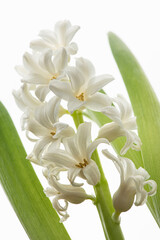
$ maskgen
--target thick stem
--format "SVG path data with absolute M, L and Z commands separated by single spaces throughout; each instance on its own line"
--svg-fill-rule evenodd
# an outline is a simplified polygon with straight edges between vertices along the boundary
M 72 115 L 72 117 L 74 121 L 76 127 L 77 129 L 79 125 L 84 122 L 83 117 L 82 111 L 77 111 L 79 110 L 75 111 L 74 112 Z
M 92 155 L 92 158 L 96 163 L 99 168 L 100 174 L 101 172 L 101 177 L 100 181 L 94 188 L 96 196 L 96 199 L 95 204 L 97 208 L 101 221 L 106 239 L 109 240 L 124 240 L 124 238 L 120 227 L 119 224 L 113 222 L 112 217 L 114 210 L 110 193 L 107 181 L 104 174 L 100 161 L 97 150 L 96 149 Z M 78 111 L 75 111 L 72 115 L 74 121 L 77 128 L 78 128 L 79 124 L 83 123 L 83 117 L 82 112 Z
M 114 212 L 113 203 L 112 205 L 112 200 L 110 192 L 107 181 L 104 174 L 100 161 L 97 150 L 95 150 L 92 156 L 92 158 L 96 163 L 98 165 L 101 176 L 100 182 L 95 186 L 94 187 L 95 192 L 97 201 L 96 202 L 95 204 L 97 208 L 102 224 L 105 235 L 107 234 L 107 239 L 112 240 L 124 240 L 124 237 L 119 224 L 115 223 L 112 219 L 112 215 Z

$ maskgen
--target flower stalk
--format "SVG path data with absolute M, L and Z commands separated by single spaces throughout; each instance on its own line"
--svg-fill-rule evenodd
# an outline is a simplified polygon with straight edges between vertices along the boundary
M 112 215 L 114 211 L 112 200 L 109 188 L 108 183 L 105 177 L 98 154 L 97 150 L 95 150 L 92 155 L 92 158 L 96 163 L 99 169 L 101 176 L 100 180 L 98 184 L 94 186 L 94 190 L 96 195 L 96 199 L 95 204 L 97 208 L 102 225 L 105 237 L 108 240 L 115 240 L 117 239 L 122 240 L 125 238 L 124 237 L 119 224 L 115 223 L 112 219 Z M 80 124 L 84 122 L 82 112 L 80 111 L 73 111 L 75 112 L 71 115 L 74 121 L 76 127 L 78 128 L 79 124 Z

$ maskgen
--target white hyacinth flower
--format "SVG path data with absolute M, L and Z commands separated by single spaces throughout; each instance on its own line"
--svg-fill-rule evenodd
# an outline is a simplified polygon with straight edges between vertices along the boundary
M 70 125 L 64 123 L 58 122 L 59 118 L 60 104 L 60 99 L 56 97 L 53 97 L 50 101 L 43 104 L 36 109 L 35 110 L 34 117 L 31 117 L 26 123 L 26 128 L 27 132 L 32 132 L 37 138 L 36 144 L 35 145 L 33 151 L 27 158 L 35 162 L 39 161 L 41 155 L 45 148 L 49 146 L 49 150 L 53 149 L 58 148 L 63 138 L 71 136 L 75 133 L 74 132 L 73 128 L 69 126 Z M 30 136 L 29 139 L 31 139 Z
M 15 90 L 13 90 L 12 94 L 13 94 L 15 101 L 17 105 L 23 112 L 28 108 L 32 109 L 32 110 L 39 106 L 42 103 L 39 100 L 32 96 L 32 95 L 29 90 L 29 86 L 27 84 L 23 84 L 20 88 L 21 89 Z
M 116 106 L 110 106 L 103 109 L 102 112 L 111 119 L 113 120 L 113 122 L 106 124 L 100 128 L 98 136 L 100 138 L 104 137 L 108 139 L 110 143 L 111 142 L 115 140 L 115 139 L 119 137 L 124 136 L 126 137 L 126 142 L 123 148 L 121 149 L 120 154 L 123 155 L 127 152 L 130 147 L 134 150 L 139 151 L 141 148 L 141 140 L 133 130 L 137 130 L 136 117 L 132 116 L 132 109 L 131 105 L 127 102 L 123 96 L 119 95 L 112 101 L 116 103 L 119 109 L 116 108 Z
M 64 71 L 68 63 L 68 59 L 66 51 L 63 47 L 55 56 L 53 59 L 53 54 L 51 50 L 45 51 L 41 54 L 30 54 L 26 52 L 23 57 L 23 66 L 16 66 L 16 69 L 18 73 L 22 76 L 22 80 L 20 81 L 30 84 L 35 85 L 35 94 L 41 101 L 45 101 L 44 100 L 49 91 L 49 85 L 50 81 L 51 81 L 58 78 Z
M 45 153 L 42 158 L 46 161 L 54 163 L 57 166 L 65 168 L 68 170 L 68 178 L 72 185 L 77 186 L 83 185 L 82 184 L 76 183 L 74 181 L 77 176 L 79 176 L 87 180 L 88 184 L 95 185 L 99 182 L 100 178 L 100 173 L 96 163 L 91 158 L 91 156 L 93 152 L 97 147 L 100 143 L 107 143 L 109 142 L 105 139 L 99 139 L 92 142 L 91 141 L 91 123 L 83 123 L 78 127 L 77 134 L 69 138 L 64 138 L 63 142 L 65 149 L 65 150 L 58 149 L 55 151 Z
M 71 21 L 65 20 L 64 21 L 60 21 L 55 24 L 54 31 L 48 30 L 41 30 L 39 34 L 39 35 L 41 39 L 35 40 L 30 43 L 30 46 L 33 50 L 42 52 L 43 51 L 46 49 L 50 49 L 54 51 L 55 52 L 59 51 L 62 47 L 65 48 L 69 56 L 77 53 L 78 48 L 76 43 L 72 42 L 71 42 L 74 36 L 79 29 L 80 27 L 76 25 L 72 26 L 70 22 Z
M 107 74 L 103 75 L 95 76 L 95 70 L 93 65 L 89 60 L 82 58 L 78 58 L 76 61 L 76 67 L 68 67 L 66 70 L 66 74 L 68 75 L 69 81 L 60 81 L 56 80 L 50 83 L 50 88 L 55 94 L 56 95 L 65 100 L 68 101 L 68 109 L 70 113 L 72 113 L 76 110 L 84 107 L 88 108 L 92 110 L 99 111 L 106 106 L 110 106 L 112 102 L 110 98 L 106 95 L 99 92 L 97 92 L 107 84 L 113 80 L 112 76 Z
M 25 127 L 26 123 L 28 120 L 33 114 L 34 109 L 41 105 L 41 102 L 30 93 L 28 84 L 23 84 L 20 89 L 16 90 L 13 90 L 12 94 L 13 94 L 15 101 L 17 105 L 23 113 L 22 117 L 21 118 L 21 126 L 22 130 L 25 130 Z
M 147 180 L 150 176 L 146 170 L 141 167 L 137 169 L 136 168 L 133 162 L 129 159 L 121 157 L 116 157 L 110 153 L 109 153 L 107 149 L 103 150 L 102 149 L 102 153 L 109 159 L 113 161 L 118 170 L 120 174 L 120 185 L 118 189 L 115 193 L 113 197 L 113 205 L 116 211 L 115 215 L 112 217 L 118 216 L 121 212 L 125 212 L 129 210 L 132 206 L 134 202 L 134 198 L 136 197 L 135 204 L 137 206 L 139 206 L 145 203 L 146 203 L 147 199 L 148 196 L 152 196 L 156 193 L 157 185 L 155 181 L 153 180 Z M 147 192 L 144 187 L 148 184 L 150 186 L 151 190 Z
M 52 186 L 44 191 L 48 197 L 53 197 L 54 195 L 54 198 L 52 202 L 53 206 L 55 209 L 62 217 L 60 221 L 61 222 L 65 221 L 69 216 L 67 212 L 68 204 L 68 202 L 75 204 L 79 204 L 86 200 L 87 199 L 94 200 L 94 197 L 90 195 L 87 195 L 84 189 L 80 187 L 74 187 L 71 185 L 66 185 L 62 184 L 56 180 L 56 178 L 52 175 L 48 176 L 47 177 L 45 173 L 45 176 L 49 182 L 49 184 Z M 65 204 L 65 206 L 62 206 L 59 201 L 60 200 L 64 200 Z

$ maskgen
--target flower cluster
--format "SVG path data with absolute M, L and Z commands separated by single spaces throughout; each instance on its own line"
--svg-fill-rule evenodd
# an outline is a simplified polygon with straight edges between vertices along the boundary
M 16 70 L 21 76 L 22 85 L 18 91 L 14 90 L 13 94 L 18 107 L 22 110 L 21 125 L 26 134 L 27 138 L 34 143 L 33 151 L 26 157 L 31 161 L 43 167 L 43 173 L 47 180 L 50 187 L 45 190 L 46 195 L 53 198 L 52 202 L 53 206 L 62 217 L 61 221 L 66 220 L 69 216 L 67 212 L 68 202 L 78 204 L 87 199 L 94 200 L 94 196 L 87 194 L 83 187 L 84 182 L 94 186 L 100 181 L 101 176 L 100 171 L 92 154 L 100 143 L 108 144 L 117 138 L 122 136 L 126 136 L 126 142 L 120 153 L 123 156 L 130 148 L 139 151 L 141 147 L 141 142 L 135 131 L 136 127 L 136 118 L 132 116 L 132 109 L 129 103 L 120 95 L 113 98 L 99 91 L 114 79 L 108 74 L 96 75 L 94 66 L 88 59 L 82 58 L 76 58 L 75 65 L 71 65 L 71 55 L 77 54 L 78 48 L 76 43 L 72 42 L 73 37 L 79 29 L 79 26 L 72 26 L 69 21 L 65 20 L 57 22 L 53 31 L 47 30 L 42 30 L 39 34 L 40 38 L 31 42 L 32 53 L 26 52 L 23 56 L 23 66 L 16 66 Z M 142 205 L 146 200 L 148 195 L 153 195 L 156 191 L 156 183 L 151 180 L 146 180 L 150 177 L 147 172 L 141 168 L 137 170 L 131 160 L 121 157 L 116 158 L 105 149 L 102 153 L 108 158 L 113 160 L 119 170 L 121 177 L 121 183 L 119 188 L 113 198 L 113 204 L 117 213 L 129 210 L 134 201 L 134 197 L 136 194 L 136 205 Z M 91 139 L 91 122 L 81 122 L 76 132 L 69 124 L 62 122 L 60 118 L 65 114 L 72 115 L 76 111 L 83 113 L 86 109 L 101 112 L 113 121 L 100 128 L 97 139 L 93 141 Z M 68 184 L 62 184 L 61 179 L 61 172 L 66 172 Z M 151 192 L 146 192 L 144 187 L 148 183 L 152 188 Z M 62 100 L 67 101 L 67 110 L 62 105 Z M 84 180 L 77 183 L 77 177 Z M 64 200 L 64 205 L 62 206 L 59 200 Z

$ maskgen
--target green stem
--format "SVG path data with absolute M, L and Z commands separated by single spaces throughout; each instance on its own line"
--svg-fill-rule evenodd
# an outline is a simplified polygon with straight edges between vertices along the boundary
M 77 129 L 79 125 L 84 122 L 83 117 L 82 111 L 77 111 L 79 110 L 75 111 L 74 112 L 72 115 L 72 117 L 74 121 L 76 127 Z
M 101 177 L 100 181 L 94 188 L 96 196 L 96 199 L 95 204 L 97 208 L 101 221 L 106 239 L 109 240 L 124 240 L 123 234 L 119 225 L 119 224 L 113 222 L 112 217 L 114 210 L 112 202 L 112 200 L 107 181 L 104 174 L 100 161 L 97 150 L 96 149 L 92 155 L 92 158 L 96 163 L 99 168 L 100 174 L 101 172 Z M 79 124 L 83 123 L 83 116 L 81 111 L 75 111 L 72 115 L 75 124 L 78 129 Z

